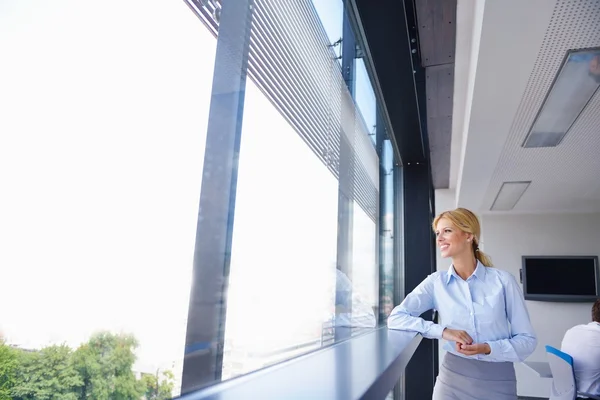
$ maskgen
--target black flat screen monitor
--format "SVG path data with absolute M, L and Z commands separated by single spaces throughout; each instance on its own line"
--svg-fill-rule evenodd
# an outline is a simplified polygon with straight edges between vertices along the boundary
M 598 256 L 522 256 L 522 277 L 524 296 L 526 300 L 531 300 L 561 302 L 594 302 L 600 295 Z

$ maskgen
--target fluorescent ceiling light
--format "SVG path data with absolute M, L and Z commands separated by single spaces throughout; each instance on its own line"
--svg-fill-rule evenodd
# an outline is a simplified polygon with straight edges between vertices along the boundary
M 542 147 L 553 147 L 558 145 L 597 90 L 600 85 L 600 48 L 585 50 L 569 51 L 557 76 L 523 145 L 527 148 Z
M 513 209 L 532 181 L 524 181 L 522 182 L 504 182 L 497 195 L 491 208 L 492 211 L 507 211 Z

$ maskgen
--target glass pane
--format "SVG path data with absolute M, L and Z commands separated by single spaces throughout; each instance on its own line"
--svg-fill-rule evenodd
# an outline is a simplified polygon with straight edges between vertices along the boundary
M 249 81 L 247 87 L 240 157 L 228 300 L 223 375 L 224 380 L 321 347 L 324 324 L 332 318 L 334 312 L 337 229 L 337 180 L 253 83 Z M 269 121 L 269 128 L 265 130 L 265 121 Z
M 343 37 L 343 15 L 344 9 L 342 0 L 312 0 L 313 4 L 322 23 L 326 33 L 329 39 L 329 43 L 334 44 L 334 50 L 337 57 L 341 57 L 341 53 L 342 47 L 340 43 Z
M 361 57 L 355 60 L 356 76 L 356 86 L 355 99 L 356 105 L 362 115 L 365 125 L 371 136 L 373 143 L 375 142 L 375 135 L 374 135 L 376 123 L 376 98 L 365 65 L 364 61 Z
M 45 1 L 3 0 L 0 15 L 0 52 L 3 56 L 0 77 L 0 133 L 0 180 L 3 194 L 0 198 L 0 274 L 7 282 L 0 291 L 0 309 L 0 327 L 7 345 L 19 354 L 30 354 L 19 368 L 32 364 L 40 374 L 44 360 L 54 352 L 60 355 L 60 368 L 72 361 L 79 367 L 73 373 L 104 381 L 107 387 L 85 387 L 91 397 L 99 398 L 95 390 L 107 389 L 109 398 L 119 397 L 104 370 L 92 371 L 85 362 L 104 362 L 107 369 L 115 369 L 107 354 L 116 354 L 116 347 L 122 346 L 119 380 L 131 383 L 120 398 L 141 398 L 144 390 L 158 375 L 162 393 L 177 394 L 181 372 L 204 147 L 216 41 L 183 2 L 109 1 L 94 3 L 71 0 Z M 35 398 L 58 370 L 45 372 L 31 395 Z M 66 383 L 62 393 L 71 393 L 76 389 Z M 17 384 L 23 384 L 24 374 L 17 373 Z
M 380 278 L 380 304 L 382 321 L 385 321 L 393 309 L 394 293 L 394 206 L 394 165 L 393 148 L 390 140 L 384 140 L 382 150 L 381 162 L 382 166 L 382 171 L 385 175 L 382 180 L 383 185 L 380 189 L 380 196 L 383 196 L 382 209 L 380 213 L 383 217 L 380 222 L 382 234 L 380 238 L 381 253 L 382 275 Z
M 358 204 L 354 201 L 353 214 L 353 235 L 352 258 L 352 276 L 354 295 L 359 296 L 361 307 L 357 309 L 353 309 L 353 318 L 359 322 L 370 323 L 373 327 L 373 317 L 378 315 L 379 293 L 379 271 L 376 261 L 376 238 L 377 234 L 375 221 L 371 220 Z

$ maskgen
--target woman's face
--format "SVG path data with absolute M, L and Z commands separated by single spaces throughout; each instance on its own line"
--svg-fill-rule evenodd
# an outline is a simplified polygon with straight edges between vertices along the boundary
M 448 218 L 441 218 L 438 222 L 435 233 L 436 233 L 436 240 L 437 244 L 440 249 L 442 258 L 454 257 L 465 252 L 471 251 L 472 243 L 469 241 L 472 240 L 472 235 L 466 233 L 457 228 Z

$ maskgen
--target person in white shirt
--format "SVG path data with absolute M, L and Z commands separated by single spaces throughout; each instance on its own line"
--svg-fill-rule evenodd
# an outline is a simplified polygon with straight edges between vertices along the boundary
M 561 345 L 561 350 L 573 357 L 575 378 L 576 380 L 577 390 L 595 395 L 600 395 L 600 298 L 594 304 L 592 308 L 592 322 L 588 324 L 577 325 L 566 332 Z

